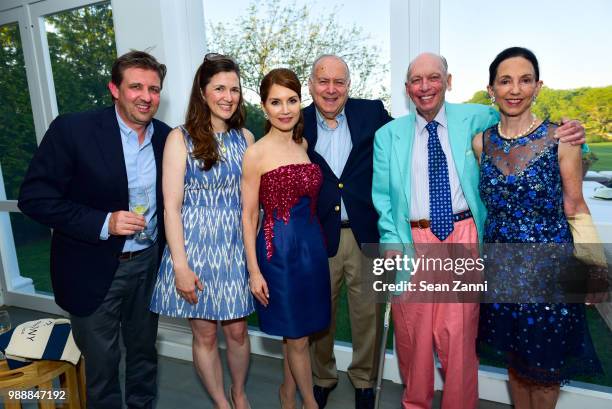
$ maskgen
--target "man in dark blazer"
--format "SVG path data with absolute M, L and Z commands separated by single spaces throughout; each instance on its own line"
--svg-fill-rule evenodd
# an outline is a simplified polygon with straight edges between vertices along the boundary
M 132 51 L 118 58 L 113 64 L 109 89 L 115 104 L 107 109 L 58 116 L 51 124 L 33 158 L 21 188 L 18 205 L 23 213 L 53 229 L 51 245 L 51 276 L 55 299 L 58 305 L 70 313 L 74 338 L 86 360 L 87 408 L 121 409 L 122 402 L 118 371 L 121 354 L 118 341 L 120 330 L 126 347 L 126 371 L 125 398 L 128 408 L 151 408 L 156 395 L 157 355 L 155 345 L 157 330 L 157 316 L 149 311 L 150 296 L 155 282 L 160 253 L 164 245 L 163 210 L 161 183 L 162 154 L 166 137 L 170 129 L 165 123 L 152 119 L 158 108 L 166 67 L 146 52 Z M 142 216 L 130 211 L 131 191 L 135 186 L 147 195 L 148 209 Z M 146 236 L 137 238 L 135 234 L 143 230 Z
M 374 386 L 376 380 L 381 319 L 379 308 L 371 294 L 365 294 L 362 288 L 363 271 L 369 262 L 360 249 L 363 243 L 378 243 L 379 237 L 377 227 L 378 216 L 373 205 L 371 196 L 373 165 L 373 141 L 375 131 L 391 120 L 381 101 L 348 98 L 350 75 L 347 64 L 340 57 L 333 55 L 322 55 L 314 61 L 308 87 L 314 103 L 303 110 L 305 125 L 304 134 L 308 142 L 309 159 L 321 167 L 324 178 L 318 201 L 318 214 L 326 238 L 330 268 L 332 295 L 332 319 L 329 329 L 312 337 L 311 352 L 315 395 L 320 409 L 324 408 L 329 394 L 337 384 L 338 378 L 334 355 L 335 319 L 337 303 L 342 281 L 346 283 L 348 296 L 353 352 L 352 362 L 348 369 L 348 375 L 355 389 L 355 408 L 360 409 L 369 409 L 374 407 Z

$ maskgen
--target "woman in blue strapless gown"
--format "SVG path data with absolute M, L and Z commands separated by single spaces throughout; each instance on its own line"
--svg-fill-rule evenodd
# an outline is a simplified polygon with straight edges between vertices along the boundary
M 330 284 L 327 256 L 322 230 L 316 215 L 316 204 L 322 181 L 322 173 L 318 165 L 309 163 L 306 140 L 302 137 L 303 121 L 301 110 L 301 86 L 294 72 L 287 69 L 276 69 L 265 75 L 260 88 L 263 108 L 269 120 L 266 124 L 266 135 L 246 150 L 243 163 L 243 228 L 251 290 L 255 296 L 261 331 L 283 337 L 284 379 L 279 391 L 281 406 L 293 407 L 298 386 L 305 409 L 314 409 L 318 407 L 314 397 L 308 343 L 308 336 L 329 327 L 331 317 Z M 257 233 L 260 204 L 264 211 L 262 229 Z
M 269 334 L 292 338 L 301 338 L 322 330 L 329 326 L 331 316 L 329 298 L 329 276 L 325 276 L 327 260 L 321 228 L 315 213 L 315 206 L 322 179 L 322 175 L 318 165 L 309 163 L 284 165 L 267 172 L 261 176 L 260 189 L 260 202 L 264 210 L 263 225 L 258 234 L 256 245 L 257 262 L 267 283 L 269 294 L 269 305 L 257 304 L 260 329 Z
M 483 239 L 487 243 L 551 243 L 556 249 L 556 259 L 535 255 L 531 257 L 523 250 L 503 254 L 488 263 L 486 273 L 491 280 L 489 287 L 498 299 L 481 305 L 478 341 L 479 356 L 507 364 L 513 403 L 517 409 L 550 409 L 555 408 L 560 386 L 577 374 L 596 374 L 602 371 L 594 350 L 586 321 L 584 304 L 563 303 L 558 274 L 566 257 L 561 250 L 565 243 L 572 243 L 572 233 L 568 219 L 579 214 L 588 215 L 588 210 L 581 191 L 581 147 L 558 142 L 553 136 L 556 126 L 550 122 L 538 120 L 531 112 L 531 105 L 541 87 L 537 60 L 529 50 L 514 47 L 501 52 L 491 65 L 489 95 L 500 106 L 501 122 L 474 138 L 473 147 L 480 160 L 480 193 L 488 212 Z

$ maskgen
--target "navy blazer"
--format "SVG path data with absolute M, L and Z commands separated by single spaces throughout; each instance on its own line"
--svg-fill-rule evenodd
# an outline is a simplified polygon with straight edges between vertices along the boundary
M 308 143 L 308 153 L 311 161 L 319 165 L 323 173 L 323 181 L 317 205 L 317 212 L 326 237 L 328 256 L 333 257 L 337 253 L 340 235 L 340 197 L 343 199 L 354 236 L 360 246 L 364 243 L 378 243 L 379 237 L 377 226 L 378 217 L 372 201 L 373 151 L 374 134 L 377 130 L 391 120 L 381 101 L 349 98 L 344 108 L 352 142 L 352 149 L 340 178 L 336 177 L 326 161 L 315 150 L 317 139 L 316 107 L 312 104 L 303 110 L 305 124 L 304 135 Z
M 129 209 L 128 182 L 119 127 L 114 106 L 105 109 L 58 116 L 51 124 L 34 156 L 21 186 L 18 203 L 20 210 L 36 221 L 52 228 L 50 263 L 51 279 L 56 303 L 65 310 L 77 316 L 87 316 L 94 312 L 102 302 L 110 286 L 119 263 L 118 257 L 122 251 L 126 236 L 111 236 L 106 240 L 100 240 L 99 236 L 107 214 L 116 211 Z M 163 204 L 161 181 L 162 157 L 165 141 L 170 129 L 165 123 L 154 119 L 152 142 L 157 170 L 156 199 L 160 255 L 164 245 Z

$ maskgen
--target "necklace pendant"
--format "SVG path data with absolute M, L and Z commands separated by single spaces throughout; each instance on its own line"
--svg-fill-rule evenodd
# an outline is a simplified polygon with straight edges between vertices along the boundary
M 216 135 L 217 142 L 219 150 L 223 156 L 224 154 L 225 156 L 226 150 L 227 150 L 223 139 L 223 135 Z

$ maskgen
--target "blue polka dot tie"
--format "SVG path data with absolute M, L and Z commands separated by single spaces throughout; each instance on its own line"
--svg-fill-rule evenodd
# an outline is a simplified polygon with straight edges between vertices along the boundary
M 447 161 L 438 136 L 437 130 L 438 122 L 432 121 L 427 124 L 426 128 L 429 134 L 428 143 L 428 163 L 429 185 L 429 193 L 430 227 L 433 234 L 441 241 L 445 240 L 453 230 L 453 222 L 452 203 Z

